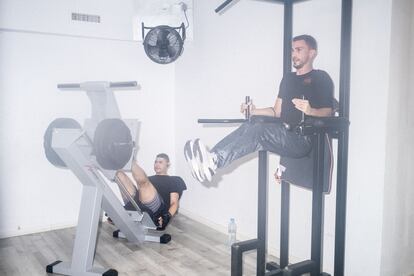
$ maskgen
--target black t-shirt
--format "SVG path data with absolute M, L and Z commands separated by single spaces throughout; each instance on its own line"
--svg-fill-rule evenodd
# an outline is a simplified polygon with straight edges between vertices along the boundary
M 333 108 L 334 100 L 334 87 L 333 82 L 329 75 L 325 71 L 319 70 L 313 70 L 303 75 L 298 75 L 294 72 L 289 73 L 285 76 L 283 78 L 280 84 L 279 94 L 278 97 L 282 99 L 281 117 L 282 121 L 287 123 L 292 126 L 294 126 L 300 123 L 302 119 L 302 112 L 295 108 L 292 102 L 293 98 L 305 99 L 308 100 L 312 108 L 319 108 L 328 107 Z
M 149 177 L 149 180 L 153 185 L 164 202 L 167 209 L 168 211 L 170 204 L 170 193 L 177 192 L 181 198 L 183 191 L 187 189 L 186 185 L 182 178 L 177 176 L 161 175 L 154 175 Z

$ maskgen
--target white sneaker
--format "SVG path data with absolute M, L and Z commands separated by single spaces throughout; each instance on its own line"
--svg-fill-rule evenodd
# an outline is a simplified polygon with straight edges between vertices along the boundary
M 204 181 L 204 175 L 202 175 L 199 166 L 199 164 L 195 157 L 194 150 L 194 141 L 192 140 L 188 140 L 185 145 L 184 148 L 184 155 L 187 162 L 191 170 L 192 175 L 197 181 L 202 182 Z
M 194 142 L 193 148 L 193 152 L 196 160 L 197 160 L 199 169 L 201 175 L 204 175 L 204 179 L 210 182 L 217 169 L 217 156 L 213 153 L 211 153 L 201 141 L 200 139 L 196 139 Z

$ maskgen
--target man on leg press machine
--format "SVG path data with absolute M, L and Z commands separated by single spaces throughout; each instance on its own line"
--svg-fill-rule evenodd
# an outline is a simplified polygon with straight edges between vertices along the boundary
M 184 190 L 186 190 L 186 186 L 181 177 L 168 175 L 168 168 L 170 164 L 168 155 L 164 153 L 160 153 L 156 157 L 154 164 L 155 175 L 148 177 L 142 168 L 136 163 L 132 163 L 132 177 L 134 182 L 122 171 L 118 171 L 116 175 L 117 181 L 127 210 L 135 210 L 135 206 L 131 203 L 130 198 L 124 195 L 126 192 L 137 203 L 140 209 L 148 213 L 159 230 L 164 230 L 172 218 L 177 213 L 179 206 L 179 200 Z

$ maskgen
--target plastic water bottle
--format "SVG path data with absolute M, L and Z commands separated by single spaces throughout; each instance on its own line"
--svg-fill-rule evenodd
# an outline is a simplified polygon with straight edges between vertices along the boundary
M 228 225 L 228 246 L 231 247 L 234 242 L 235 244 L 236 240 L 236 236 L 237 226 L 234 218 L 231 218 Z

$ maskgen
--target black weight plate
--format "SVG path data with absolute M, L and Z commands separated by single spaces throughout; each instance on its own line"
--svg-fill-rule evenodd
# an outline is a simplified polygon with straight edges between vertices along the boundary
M 130 130 L 123 120 L 113 118 L 115 119 L 105 119 L 99 123 L 95 131 L 93 145 L 96 158 L 98 163 L 103 169 L 112 170 L 118 170 L 123 168 L 131 158 L 133 149 L 133 144 Z
M 49 162 L 55 166 L 65 168 L 67 167 L 63 160 L 56 153 L 51 146 L 53 130 L 56 128 L 73 129 L 80 129 L 82 128 L 80 124 L 75 120 L 71 118 L 57 118 L 49 124 L 49 125 L 45 132 L 44 137 L 44 142 L 43 144 L 45 152 L 46 157 Z

